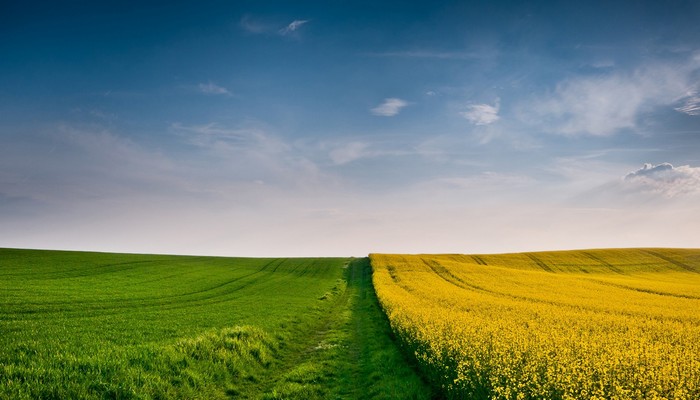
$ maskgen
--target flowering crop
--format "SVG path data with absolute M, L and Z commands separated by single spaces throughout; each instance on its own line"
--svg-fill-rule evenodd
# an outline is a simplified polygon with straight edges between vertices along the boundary
M 451 398 L 546 399 L 700 399 L 700 250 L 640 249 L 618 250 L 600 250 L 492 255 L 370 255 L 376 292 L 398 338 L 415 356 L 423 372 Z

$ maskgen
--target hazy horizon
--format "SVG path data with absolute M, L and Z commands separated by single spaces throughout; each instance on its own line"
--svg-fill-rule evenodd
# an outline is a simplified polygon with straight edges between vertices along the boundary
M 79 2 L 38 6 L 26 3 L 0 5 L 0 247 L 229 256 L 364 256 L 370 253 L 487 253 L 621 247 L 665 247 L 700 248 L 700 67 L 700 2 L 527 2 L 303 2 L 215 1 L 211 2 Z

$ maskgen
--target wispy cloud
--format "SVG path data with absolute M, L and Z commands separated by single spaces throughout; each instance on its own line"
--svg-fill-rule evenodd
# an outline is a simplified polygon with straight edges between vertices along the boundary
M 465 118 L 475 125 L 489 125 L 499 120 L 500 118 L 498 114 L 500 106 L 500 101 L 498 98 L 494 105 L 484 104 L 476 104 L 468 106 L 466 111 L 459 113 Z
M 170 126 L 173 131 L 184 134 L 183 136 L 188 143 L 199 147 L 226 153 L 234 151 L 247 151 L 274 156 L 287 151 L 291 148 L 287 143 L 261 129 L 255 128 L 231 128 L 222 126 L 216 123 L 211 123 L 200 125 L 186 125 L 179 123 L 175 123 Z
M 683 100 L 683 105 L 674 109 L 678 111 L 689 115 L 696 116 L 700 115 L 700 95 L 696 92 L 690 94 L 687 98 Z
M 397 98 L 386 98 L 383 103 L 374 108 L 370 110 L 372 114 L 379 116 L 390 117 L 396 116 L 400 112 L 402 108 L 406 107 L 409 103 L 401 99 Z
M 249 15 L 245 14 L 240 20 L 239 25 L 245 32 L 252 34 L 263 34 L 269 32 L 271 28 L 269 24 L 264 23 L 258 20 L 254 19 Z
M 247 14 L 240 19 L 239 24 L 240 28 L 248 34 L 259 35 L 273 35 L 296 37 L 300 29 L 306 24 L 310 22 L 310 20 L 306 20 L 296 19 L 280 28 L 280 23 L 256 18 Z
M 592 67 L 598 69 L 607 69 L 615 67 L 616 65 L 615 61 L 608 59 L 603 59 L 594 62 L 589 65 Z
M 182 138 L 183 142 L 197 147 L 199 156 L 206 158 L 209 165 L 215 165 L 219 174 L 225 173 L 228 180 L 249 182 L 253 181 L 279 187 L 290 187 L 313 186 L 327 178 L 304 150 L 280 136 L 271 132 L 261 124 L 252 122 L 241 126 L 232 127 L 216 123 L 197 125 L 189 125 L 177 123 L 171 125 L 171 130 Z
M 284 36 L 286 36 L 295 32 L 299 29 L 305 24 L 309 22 L 309 20 L 294 20 L 285 27 L 279 30 L 279 33 Z
M 11 143 L 0 144 L 0 170 L 13 172 L 7 176 L 0 175 L 0 187 L 9 191 L 6 195 L 25 197 L 51 204 L 66 205 L 102 198 L 115 200 L 137 194 L 147 196 L 154 192 L 170 190 L 175 191 L 182 189 L 181 181 L 177 172 L 178 164 L 162 154 L 144 147 L 107 129 L 91 125 L 87 127 L 76 127 L 62 124 L 53 128 L 50 133 L 34 133 Z
M 329 152 L 329 157 L 334 164 L 339 165 L 346 164 L 355 160 L 367 157 L 369 144 L 364 142 L 352 142 L 335 148 Z
M 379 52 L 365 53 L 366 56 L 375 57 L 415 58 L 451 60 L 462 60 L 469 59 L 484 58 L 488 56 L 488 53 L 478 53 L 454 51 L 415 50 L 404 50 L 402 51 L 395 51 Z
M 697 105 L 692 96 L 688 97 L 688 88 L 691 84 L 692 76 L 700 67 L 698 60 L 691 59 L 683 63 L 673 64 L 656 64 L 644 66 L 632 71 L 611 71 L 607 74 L 574 78 L 559 83 L 554 91 L 534 101 L 530 100 L 521 106 L 520 117 L 522 121 L 534 125 L 547 132 L 566 135 L 581 135 L 608 136 L 626 129 L 637 129 L 640 125 L 641 116 L 659 107 L 669 107 L 686 97 L 686 103 L 676 110 L 688 113 L 696 112 Z
M 212 95 L 230 95 L 229 90 L 221 86 L 215 84 L 211 82 L 205 83 L 201 83 L 197 85 L 198 90 L 202 93 Z
M 333 140 L 317 143 L 308 146 L 309 152 L 320 152 L 319 160 L 326 157 L 335 165 L 342 165 L 349 164 L 357 160 L 375 158 L 380 158 L 385 161 L 390 157 L 413 157 L 426 159 L 435 157 L 440 151 L 432 148 L 425 148 L 421 142 L 398 142 L 393 139 L 388 137 L 380 138 L 373 136 L 370 138 L 361 138 Z
M 433 182 L 438 185 L 443 185 L 448 188 L 463 190 L 477 191 L 495 191 L 497 190 L 506 191 L 513 188 L 522 187 L 526 187 L 534 185 L 537 181 L 531 177 L 523 175 L 508 174 L 490 171 L 486 171 L 475 175 L 466 177 L 461 177 L 439 178 Z

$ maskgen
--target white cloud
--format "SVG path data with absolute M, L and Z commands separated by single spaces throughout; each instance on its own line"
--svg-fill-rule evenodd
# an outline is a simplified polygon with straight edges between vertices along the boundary
M 257 123 L 243 126 L 174 124 L 172 130 L 181 138 L 200 147 L 185 152 L 166 148 L 156 151 L 108 130 L 66 128 L 35 139 L 19 134 L 11 138 L 0 138 L 0 227 L 0 240 L 5 246 L 54 248 L 151 253 L 180 253 L 243 256 L 316 256 L 365 255 L 369 252 L 414 252 L 473 253 L 595 247 L 657 246 L 698 247 L 700 242 L 696 233 L 700 218 L 697 201 L 689 201 L 679 208 L 676 202 L 658 202 L 649 207 L 563 207 L 550 198 L 553 190 L 542 181 L 526 177 L 527 170 L 508 172 L 483 172 L 481 167 L 463 175 L 398 189 L 362 191 L 347 181 L 336 183 L 325 179 L 313 181 L 313 168 L 303 160 L 305 150 L 273 134 Z M 382 146 L 396 146 L 396 141 L 377 142 L 373 135 L 371 141 L 359 139 L 315 148 L 327 157 L 329 149 L 346 148 L 335 153 L 337 162 L 349 162 L 355 157 L 378 157 L 389 152 Z M 660 179 L 666 174 L 697 178 L 697 168 L 649 166 L 620 181 L 628 185 L 637 179 Z M 31 204 L 26 198 L 60 205 Z
M 645 193 L 656 194 L 669 198 L 692 194 L 700 194 L 700 168 L 689 167 L 689 165 L 676 167 L 669 163 L 663 163 L 658 165 L 646 164 L 641 168 L 628 174 L 624 177 L 625 189 L 630 190 L 637 190 Z
M 201 125 L 172 124 L 170 130 L 181 141 L 194 147 L 181 152 L 170 147 L 154 149 L 106 129 L 92 125 L 85 127 L 61 126 L 49 132 L 15 137 L 12 141 L 0 138 L 0 204 L 22 199 L 21 208 L 51 214 L 73 213 L 87 206 L 104 214 L 116 213 L 118 207 L 127 214 L 136 209 L 152 209 L 168 203 L 172 209 L 178 203 L 191 210 L 204 203 L 209 207 L 231 207 L 261 203 L 273 192 L 283 197 L 283 193 L 302 193 L 333 186 L 333 178 L 323 173 L 305 153 L 281 138 L 251 124 L 234 128 L 212 123 Z M 13 216 L 0 206 L 0 219 Z
M 330 178 L 321 172 L 314 161 L 299 147 L 281 137 L 270 132 L 259 124 L 251 123 L 238 127 L 229 127 L 214 123 L 199 125 L 186 125 L 178 123 L 171 125 L 171 130 L 180 136 L 184 142 L 199 148 L 194 154 L 207 159 L 206 163 L 215 166 L 216 170 L 211 172 L 212 176 L 225 174 L 230 181 L 260 181 L 273 185 L 285 187 L 300 187 L 317 185 L 321 181 L 327 182 Z
M 263 130 L 258 128 L 230 128 L 222 126 L 216 123 L 212 123 L 201 125 L 184 125 L 180 123 L 175 123 L 171 125 L 171 129 L 180 133 L 184 133 L 185 140 L 190 144 L 203 148 L 225 154 L 233 152 L 245 152 L 263 154 L 273 157 L 280 154 L 291 150 L 291 146 L 279 138 L 269 134 Z
M 409 103 L 401 99 L 397 98 L 386 98 L 383 103 L 374 108 L 371 109 L 372 114 L 379 116 L 391 117 L 396 115 L 400 112 L 402 108 L 406 107 Z
M 361 142 L 352 142 L 336 148 L 329 152 L 329 156 L 335 165 L 340 165 L 345 164 L 355 160 L 367 157 L 368 153 L 367 150 L 369 146 L 367 143 Z
M 323 152 L 332 161 L 334 165 L 344 165 L 360 159 L 395 157 L 409 156 L 426 157 L 432 156 L 432 152 L 421 149 L 413 145 L 405 143 L 399 144 L 392 140 L 376 140 L 355 140 L 349 141 L 339 140 L 319 143 L 315 147 Z
M 483 192 L 501 191 L 507 191 L 516 188 L 521 188 L 530 187 L 538 182 L 530 176 L 509 174 L 490 171 L 486 171 L 472 176 L 464 177 L 440 178 L 430 183 L 438 186 L 442 186 L 453 189 Z
M 678 111 L 689 115 L 696 116 L 700 115 L 700 94 L 696 93 L 691 93 L 684 101 L 682 105 L 674 109 Z
M 226 88 L 217 85 L 211 82 L 205 83 L 200 83 L 197 87 L 200 92 L 205 94 L 218 95 L 230 95 L 231 93 Z
M 608 59 L 604 59 L 591 63 L 591 67 L 599 69 L 605 69 L 612 68 L 616 66 L 616 63 L 612 60 Z
M 371 53 L 366 53 L 367 56 L 378 57 L 416 58 L 418 58 L 452 60 L 460 60 L 481 58 L 485 58 L 493 55 L 492 52 L 481 53 L 469 52 L 445 51 L 423 50 L 406 50 L 404 51 L 394 51 Z
M 630 72 L 619 72 L 611 71 L 606 74 L 574 78 L 559 83 L 554 91 L 534 101 L 529 100 L 520 107 L 520 117 L 522 121 L 536 126 L 546 132 L 567 135 L 584 135 L 607 136 L 626 129 L 638 129 L 641 115 L 659 107 L 670 106 L 687 97 L 693 74 L 700 66 L 700 62 L 693 59 L 684 63 L 676 64 L 659 64 L 649 65 Z M 695 107 L 689 98 L 687 103 L 679 111 L 684 112 L 693 111 Z
M 625 178 L 627 180 L 635 179 L 641 177 L 650 177 L 659 176 L 664 174 L 669 171 L 673 171 L 674 169 L 673 165 L 669 163 L 662 163 L 657 165 L 653 165 L 649 163 L 644 163 L 643 167 L 626 175 Z
M 239 26 L 247 33 L 257 35 L 271 35 L 290 36 L 292 37 L 296 35 L 303 25 L 307 24 L 310 20 L 294 20 L 280 29 L 279 27 L 279 23 L 257 19 L 249 15 L 244 15 L 239 22 Z
M 290 23 L 284 28 L 279 31 L 281 35 L 285 36 L 297 31 L 299 29 L 305 24 L 309 22 L 309 20 L 295 20 Z
M 498 114 L 500 106 L 500 101 L 497 99 L 494 105 L 484 104 L 477 104 L 468 106 L 466 111 L 459 113 L 465 118 L 475 125 L 489 125 L 499 120 L 500 118 Z
M 120 198 L 136 195 L 148 196 L 156 192 L 174 192 L 184 190 L 185 185 L 177 171 L 180 166 L 159 152 L 147 149 L 131 140 L 103 128 L 92 126 L 78 128 L 61 124 L 47 133 L 35 133 L 17 139 L 12 143 L 3 143 L 0 147 L 0 170 L 11 171 L 9 178 L 0 175 L 0 186 L 8 191 L 8 195 L 24 197 L 49 204 L 69 205 L 101 198 L 111 202 L 118 202 Z
M 270 25 L 266 24 L 254 19 L 249 15 L 244 15 L 241 19 L 239 23 L 240 27 L 245 31 L 252 34 L 262 34 L 266 33 L 270 31 Z

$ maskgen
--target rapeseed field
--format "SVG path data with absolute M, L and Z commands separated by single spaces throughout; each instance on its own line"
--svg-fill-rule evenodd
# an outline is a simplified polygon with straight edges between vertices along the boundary
M 416 358 L 424 374 L 450 398 L 483 399 L 700 399 L 700 250 L 664 249 L 611 249 L 601 250 L 484 255 L 394 255 L 372 254 L 373 280 L 378 297 L 399 340 Z

